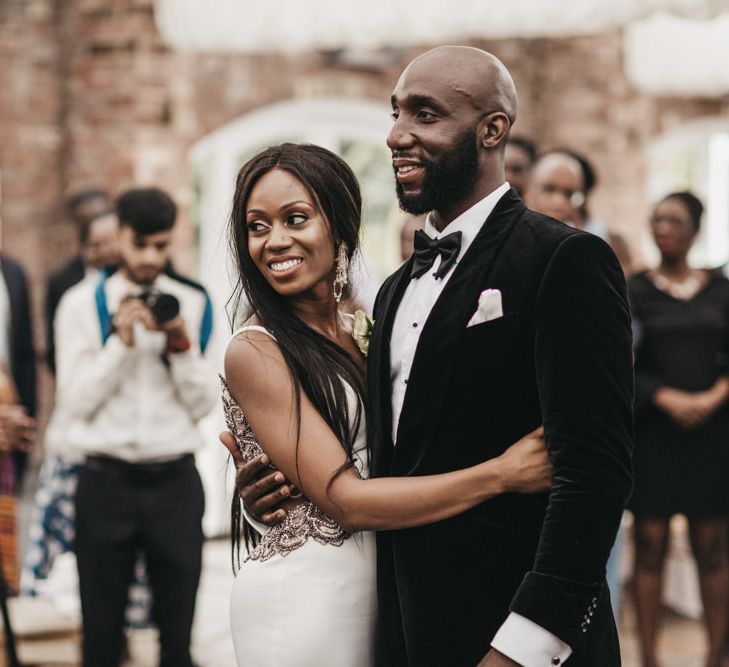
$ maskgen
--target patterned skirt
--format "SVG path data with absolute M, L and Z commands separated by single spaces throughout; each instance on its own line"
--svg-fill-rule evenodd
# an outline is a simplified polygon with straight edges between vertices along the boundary
M 17 591 L 18 582 L 17 561 L 17 501 L 15 495 L 15 472 L 12 454 L 0 454 L 0 571 L 10 591 Z

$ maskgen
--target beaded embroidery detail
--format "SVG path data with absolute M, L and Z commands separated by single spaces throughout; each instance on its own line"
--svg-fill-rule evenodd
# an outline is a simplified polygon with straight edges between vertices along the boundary
M 285 556 L 303 545 L 310 538 L 323 545 L 341 546 L 350 535 L 309 500 L 287 511 L 285 519 L 280 523 L 272 527 L 262 536 L 261 540 L 246 560 L 266 561 L 275 555 Z M 224 378 L 220 376 L 222 387 L 222 399 L 226 425 L 229 431 L 234 435 L 244 461 L 249 462 L 264 453 L 257 440 L 242 410 L 230 393 L 228 386 Z

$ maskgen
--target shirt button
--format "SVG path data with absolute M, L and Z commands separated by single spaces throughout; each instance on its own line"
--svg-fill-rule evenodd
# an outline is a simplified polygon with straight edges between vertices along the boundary
M 556 666 L 561 664 L 561 658 L 557 657 L 553 657 L 551 661 L 551 664 Z
M 412 324 L 413 328 L 417 328 L 418 327 L 418 323 L 417 322 L 413 322 Z

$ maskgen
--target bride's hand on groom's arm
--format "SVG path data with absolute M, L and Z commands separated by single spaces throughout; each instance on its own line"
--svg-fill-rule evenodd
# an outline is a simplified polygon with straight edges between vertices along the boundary
M 501 474 L 505 488 L 505 492 L 524 493 L 537 493 L 549 491 L 551 486 L 552 467 L 548 457 L 543 425 L 526 435 L 507 449 L 498 459 L 501 466 Z
M 287 486 L 285 477 L 282 473 L 271 469 L 268 457 L 264 454 L 247 463 L 243 459 L 234 437 L 230 432 L 222 432 L 219 437 L 221 442 L 230 453 L 236 468 L 236 489 L 244 503 L 248 514 L 254 519 L 270 527 L 282 521 L 286 514 L 285 510 L 280 507 L 291 495 L 291 489 Z

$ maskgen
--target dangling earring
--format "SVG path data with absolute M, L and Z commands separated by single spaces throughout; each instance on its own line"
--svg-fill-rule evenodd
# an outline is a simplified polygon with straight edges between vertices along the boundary
M 338 247 L 337 256 L 335 264 L 335 276 L 333 284 L 334 290 L 334 296 L 337 303 L 340 303 L 343 293 L 345 287 L 348 283 L 348 277 L 349 259 L 347 255 L 348 248 L 345 242 L 340 242 Z

